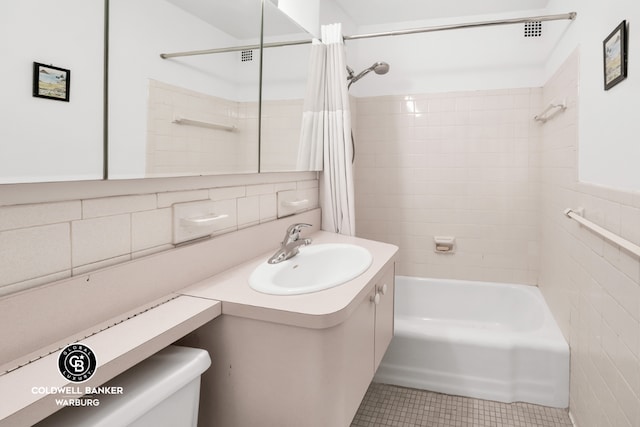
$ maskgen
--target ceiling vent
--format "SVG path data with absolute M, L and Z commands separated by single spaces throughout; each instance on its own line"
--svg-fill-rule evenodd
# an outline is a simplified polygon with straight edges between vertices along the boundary
M 528 22 L 525 22 L 524 27 L 524 37 L 528 38 L 529 37 L 540 37 L 542 34 L 542 22 L 540 21 L 532 21 Z
M 251 50 L 244 50 L 242 51 L 241 52 L 241 62 L 248 62 L 253 60 L 253 51 Z

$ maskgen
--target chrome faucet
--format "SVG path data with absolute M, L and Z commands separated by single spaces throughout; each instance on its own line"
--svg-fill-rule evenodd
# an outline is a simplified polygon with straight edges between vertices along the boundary
M 275 264 L 290 259 L 299 253 L 299 248 L 310 244 L 312 240 L 308 238 L 302 240 L 299 235 L 302 228 L 311 226 L 311 224 L 301 223 L 297 223 L 288 227 L 284 238 L 279 249 L 275 254 L 271 256 L 267 262 L 270 264 Z

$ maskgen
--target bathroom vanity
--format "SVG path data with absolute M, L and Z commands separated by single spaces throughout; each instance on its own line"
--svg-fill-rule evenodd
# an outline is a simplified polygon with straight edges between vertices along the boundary
M 212 366 L 202 377 L 200 426 L 348 426 L 354 416 L 393 335 L 394 260 L 397 248 L 392 245 L 318 231 L 310 236 L 315 244 L 340 242 L 360 245 L 373 254 L 373 263 L 363 274 L 341 285 L 318 292 L 301 295 L 268 295 L 253 290 L 246 284 L 250 273 L 268 258 L 267 254 L 181 291 L 185 295 L 223 301 L 223 315 L 187 336 L 180 344 L 207 349 L 212 355 Z
M 96 374 L 82 386 L 99 386 L 174 342 L 208 350 L 213 364 L 201 379 L 200 425 L 231 426 L 348 426 L 393 335 L 394 264 L 398 247 L 383 243 L 318 231 L 320 210 L 310 211 L 111 267 L 74 277 L 0 299 L 0 333 L 5 343 L 0 349 L 0 391 L 5 400 L 0 407 L 0 426 L 30 425 L 61 409 L 55 402 L 56 395 L 33 393 L 34 387 L 63 387 L 72 385 L 59 374 L 55 364 L 60 349 L 69 343 L 82 342 L 94 349 L 98 359 Z M 249 275 L 273 253 L 285 229 L 295 221 L 315 224 L 306 236 L 313 239 L 312 246 L 326 243 L 359 245 L 372 253 L 372 263 L 364 273 L 336 287 L 301 295 L 269 295 L 253 290 L 248 283 Z

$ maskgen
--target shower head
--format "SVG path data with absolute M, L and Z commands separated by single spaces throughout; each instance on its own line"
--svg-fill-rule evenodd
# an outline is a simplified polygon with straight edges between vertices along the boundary
M 371 68 L 372 68 L 375 73 L 381 75 L 386 74 L 389 70 L 390 67 L 388 63 L 384 62 L 377 62 L 370 67 Z
M 388 72 L 390 67 L 388 63 L 384 62 L 377 62 L 372 65 L 355 76 L 353 74 L 353 70 L 347 66 L 348 73 L 349 87 L 354 83 L 363 77 L 370 72 L 373 71 L 377 74 L 380 75 L 386 74 Z

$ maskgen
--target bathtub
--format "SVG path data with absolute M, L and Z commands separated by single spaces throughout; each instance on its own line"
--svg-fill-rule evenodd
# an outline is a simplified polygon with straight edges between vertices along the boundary
M 416 278 L 397 276 L 395 296 L 395 335 L 373 380 L 377 382 L 503 402 L 525 402 L 560 408 L 569 407 L 569 348 L 538 288 L 531 286 L 466 281 Z

